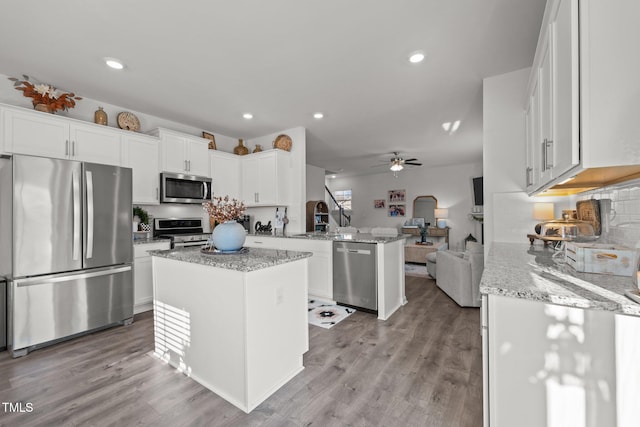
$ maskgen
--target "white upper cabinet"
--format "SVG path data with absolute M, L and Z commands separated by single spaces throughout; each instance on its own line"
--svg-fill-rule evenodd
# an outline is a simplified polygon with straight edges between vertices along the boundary
M 96 163 L 113 165 L 117 166 L 121 164 L 121 139 L 122 135 L 120 131 L 115 131 L 105 126 L 92 124 L 85 124 L 73 122 L 70 125 L 71 158 L 75 160 L 79 160 Z
M 168 172 L 181 173 L 206 177 L 209 177 L 210 171 L 210 164 L 208 150 L 208 140 L 202 138 L 184 134 L 166 129 L 157 129 L 151 133 L 159 137 L 161 142 L 160 163 L 162 172 Z
M 525 119 L 526 131 L 526 187 L 527 191 L 533 191 L 539 186 L 540 180 L 540 171 L 541 151 L 537 142 L 539 141 L 539 121 L 538 117 L 539 113 L 538 90 L 537 80 L 528 102 Z
M 210 175 L 212 179 L 212 193 L 213 197 L 228 196 L 242 201 L 241 183 L 242 179 L 242 162 L 241 164 L 242 157 L 237 155 L 216 150 L 209 150 L 210 164 L 211 170 Z
M 5 152 L 21 154 L 84 161 L 114 165 L 121 165 L 121 132 L 99 125 L 87 124 L 46 113 L 9 107 L 2 107 L 4 111 L 2 116 L 4 148 Z
M 527 142 L 526 189 L 531 194 L 559 183 L 586 169 L 608 167 L 640 165 L 640 103 L 636 100 L 640 89 L 640 55 L 633 55 L 640 37 L 640 27 L 636 24 L 640 13 L 640 2 L 624 0 L 601 1 L 597 0 L 548 0 L 529 85 L 526 109 Z M 534 164 L 539 152 L 541 163 Z M 536 184 L 535 177 L 539 171 L 540 180 Z M 539 108 L 535 109 L 536 94 Z M 537 119 L 534 110 L 539 112 Z
M 550 155 L 553 161 L 553 177 L 559 176 L 571 169 L 579 163 L 579 62 L 578 4 L 578 0 L 561 0 L 552 14 L 549 31 L 551 44 L 552 58 L 553 103 L 552 107 L 553 113 L 552 151 Z
M 638 42 L 640 38 L 640 1 L 634 0 L 583 0 L 579 2 L 580 24 L 580 94 L 581 160 L 585 167 L 601 167 L 615 165 L 640 165 L 640 106 L 639 98 L 640 90 L 640 54 L 638 54 Z
M 159 173 L 159 141 L 157 138 L 141 134 L 132 133 L 124 136 L 123 147 L 123 165 L 132 168 L 133 180 L 133 203 L 149 205 L 159 204 L 159 186 L 160 182 Z
M 290 153 L 282 150 L 274 149 L 244 156 L 242 159 L 242 188 L 243 200 L 246 206 L 267 206 L 284 205 L 288 204 L 291 169 L 291 158 Z
M 579 111 L 578 48 L 578 17 L 577 0 L 550 0 L 547 6 L 548 13 L 541 30 L 540 39 L 531 78 L 526 117 L 527 135 L 527 153 L 531 153 L 533 161 L 527 164 L 527 191 L 531 193 L 573 168 L 579 163 L 579 142 L 578 115 Z

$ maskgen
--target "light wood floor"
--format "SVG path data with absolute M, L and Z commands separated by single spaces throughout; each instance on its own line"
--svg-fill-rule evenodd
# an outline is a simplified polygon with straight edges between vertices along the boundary
M 23 358 L 11 359 L 6 352 L 0 353 L 0 402 L 31 402 L 34 411 L 27 413 L 6 413 L 0 405 L 0 426 L 131 426 L 135 425 L 178 426 L 480 426 L 482 422 L 482 375 L 478 309 L 460 308 L 428 279 L 407 276 L 406 282 L 408 303 L 385 322 L 378 321 L 373 314 L 357 312 L 330 330 L 310 326 L 310 349 L 304 358 L 305 369 L 249 415 L 244 413 L 195 382 L 151 356 L 153 345 L 153 326 L 151 313 L 142 314 L 130 327 L 118 327 L 36 351 Z

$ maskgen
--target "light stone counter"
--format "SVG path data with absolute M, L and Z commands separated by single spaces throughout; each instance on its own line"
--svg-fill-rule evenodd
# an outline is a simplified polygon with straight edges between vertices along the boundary
M 244 272 L 254 271 L 294 261 L 312 256 L 311 252 L 304 252 L 257 248 L 246 248 L 246 253 L 234 254 L 205 254 L 201 252 L 200 247 L 188 247 L 186 248 L 177 248 L 169 250 L 154 251 L 150 251 L 150 255 L 174 260 L 237 271 Z
M 308 233 L 289 234 L 276 236 L 272 234 L 256 233 L 249 233 L 247 236 L 260 237 L 286 238 L 316 240 L 353 242 L 356 243 L 381 243 L 379 244 L 389 243 L 405 239 L 412 236 L 408 234 L 400 234 L 396 236 L 375 236 L 369 233 L 341 233 L 308 232 Z
M 166 242 L 171 243 L 171 240 L 168 238 L 153 237 L 149 237 L 147 238 L 142 238 L 134 239 L 133 242 L 134 245 L 141 245 L 146 244 L 159 243 Z
M 536 245 L 505 243 L 494 243 L 487 258 L 479 290 L 483 294 L 504 296 L 581 308 L 611 311 L 622 314 L 640 316 L 640 305 L 627 298 L 624 293 L 636 287 L 631 277 L 576 272 L 573 268 L 562 262 L 563 257 L 551 258 L 555 252 L 552 248 Z

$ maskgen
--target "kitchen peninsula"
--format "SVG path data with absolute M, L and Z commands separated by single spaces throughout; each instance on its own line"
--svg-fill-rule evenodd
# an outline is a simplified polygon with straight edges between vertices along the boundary
M 376 245 L 375 265 L 377 282 L 377 307 L 378 319 L 386 320 L 403 305 L 407 303 L 405 292 L 404 259 L 404 246 L 407 235 L 389 236 L 381 236 L 368 233 L 338 233 L 311 232 L 277 237 L 269 235 L 262 235 L 256 234 L 247 236 L 245 246 L 251 247 L 313 252 L 313 256 L 309 260 L 309 295 L 313 297 L 328 301 L 334 301 L 333 290 L 333 242 L 339 242 L 363 243 Z
M 640 306 L 624 295 L 635 288 L 634 277 L 584 273 L 577 272 L 563 262 L 563 254 L 543 245 L 493 243 L 481 280 L 484 377 L 485 425 L 508 425 L 529 426 L 552 425 L 636 425 L 640 390 L 640 343 Z
M 155 355 L 247 413 L 252 410 L 303 369 L 303 355 L 308 349 L 307 300 L 307 270 L 310 253 L 256 248 L 248 248 L 246 253 L 208 255 L 193 247 L 153 252 Z

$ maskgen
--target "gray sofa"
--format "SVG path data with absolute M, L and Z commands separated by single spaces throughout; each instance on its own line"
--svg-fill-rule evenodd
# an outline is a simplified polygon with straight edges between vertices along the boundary
M 436 251 L 437 275 L 436 285 L 454 300 L 459 305 L 463 307 L 480 307 L 480 299 L 479 286 L 484 266 L 484 249 L 481 244 L 474 242 L 467 243 L 467 249 L 464 253 L 460 253 L 448 251 Z

